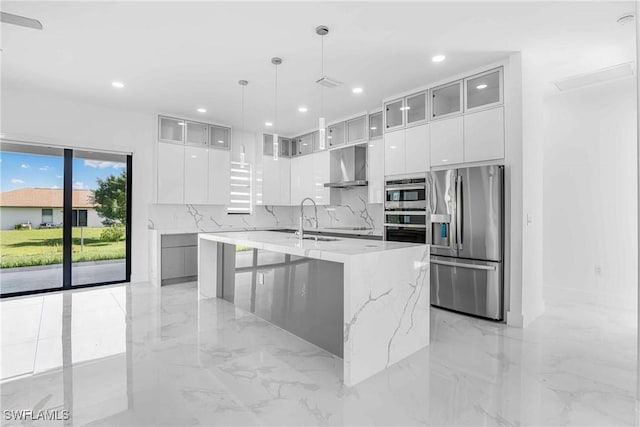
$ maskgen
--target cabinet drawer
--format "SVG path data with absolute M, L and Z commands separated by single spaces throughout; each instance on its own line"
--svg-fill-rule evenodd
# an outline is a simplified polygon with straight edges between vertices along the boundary
M 163 235 L 161 245 L 162 248 L 176 247 L 193 246 L 197 246 L 197 233 L 189 233 L 187 234 L 181 234 Z

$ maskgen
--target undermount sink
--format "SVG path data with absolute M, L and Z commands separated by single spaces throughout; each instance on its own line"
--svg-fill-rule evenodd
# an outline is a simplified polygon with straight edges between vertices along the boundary
M 315 236 L 304 236 L 303 239 L 305 240 L 309 240 L 322 241 L 324 242 L 337 241 L 341 239 L 325 237 Z

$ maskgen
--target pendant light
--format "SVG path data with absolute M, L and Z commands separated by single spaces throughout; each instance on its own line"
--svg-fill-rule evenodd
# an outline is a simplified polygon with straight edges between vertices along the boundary
M 278 121 L 278 105 L 277 101 L 278 93 L 278 65 L 282 64 L 282 59 L 278 57 L 273 57 L 270 62 L 275 65 L 275 83 L 274 106 L 274 121 L 273 125 L 274 129 L 273 138 L 273 159 L 278 161 L 279 155 L 279 144 L 277 131 Z
M 242 94 L 241 109 L 242 107 L 241 116 L 241 129 L 243 133 L 242 136 L 242 140 L 244 143 L 245 123 L 245 88 L 248 84 L 248 80 L 239 80 L 238 82 L 242 89 Z M 240 158 L 241 168 L 244 168 L 246 164 L 246 154 L 245 145 L 242 143 L 241 148 Z
M 324 150 L 326 147 L 326 123 L 324 115 L 324 85 L 321 85 L 321 103 L 320 114 L 318 122 L 319 140 L 319 146 L 320 150 Z M 321 36 L 321 78 L 324 78 L 324 36 L 328 35 L 329 29 L 325 26 L 317 26 L 316 29 L 316 33 Z

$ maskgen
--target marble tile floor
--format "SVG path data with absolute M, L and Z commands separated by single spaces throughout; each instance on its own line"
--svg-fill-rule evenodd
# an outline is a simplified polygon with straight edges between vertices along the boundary
M 567 298 L 547 297 L 547 313 L 524 330 L 433 309 L 431 346 L 351 389 L 341 385 L 342 365 L 334 356 L 222 300 L 197 301 L 195 283 L 167 286 L 158 291 L 146 282 L 3 300 L 0 305 L 2 323 L 0 388 L 2 410 L 70 410 L 71 421 L 28 421 L 24 425 L 145 425 L 492 425 L 507 426 L 530 425 L 637 425 L 635 393 L 636 313 L 572 302 Z M 20 425 L 24 422 L 6 420 L 3 412 L 2 425 Z

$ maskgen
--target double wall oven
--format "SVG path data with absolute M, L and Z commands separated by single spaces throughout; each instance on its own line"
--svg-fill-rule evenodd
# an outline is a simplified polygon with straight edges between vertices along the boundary
M 425 175 L 398 177 L 388 179 L 385 184 L 385 210 L 384 214 L 385 240 L 427 244 L 427 219 L 426 215 L 427 203 L 427 188 Z

